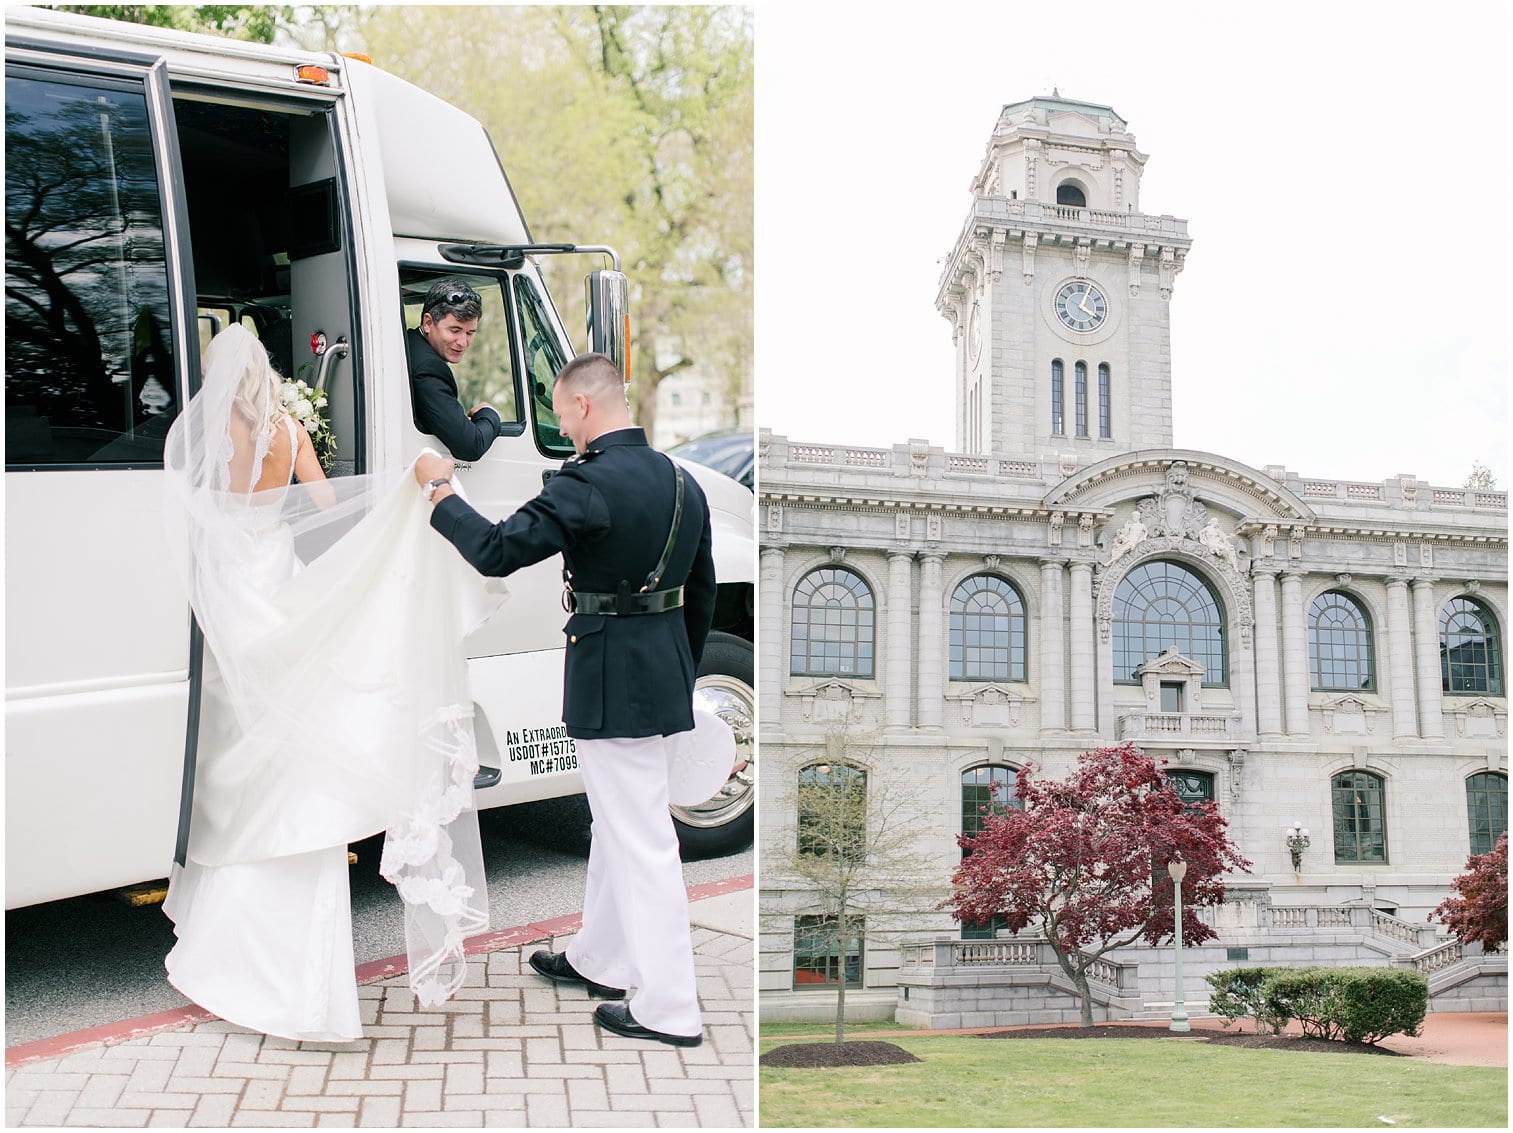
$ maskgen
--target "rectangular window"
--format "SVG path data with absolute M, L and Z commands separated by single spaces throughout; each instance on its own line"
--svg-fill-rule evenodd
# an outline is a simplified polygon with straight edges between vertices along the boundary
M 1336 777 L 1333 786 L 1333 810 L 1335 859 L 1337 864 L 1357 862 L 1386 862 L 1385 818 L 1382 779 L 1365 772 L 1349 772 Z
M 794 973 L 793 986 L 797 989 L 816 988 L 844 984 L 849 987 L 862 987 L 862 968 L 865 922 L 863 918 L 847 918 L 845 940 L 840 939 L 837 930 L 837 918 L 830 916 L 797 916 L 794 921 Z
M 6 462 L 10 468 L 161 467 L 165 436 L 180 407 L 172 342 L 162 204 L 146 98 L 140 82 L 13 71 L 6 79 Z
M 1088 435 L 1087 370 L 1086 364 L 1078 361 L 1075 365 L 1075 421 L 1076 435 L 1083 438 Z
M 1162 713 L 1183 713 L 1183 699 L 1184 687 L 1181 683 L 1173 682 L 1161 682 L 1160 687 L 1160 705 Z
M 1052 365 L 1051 388 L 1051 434 L 1061 436 L 1064 432 L 1064 369 L 1061 360 L 1053 360 Z
M 1111 380 L 1110 369 L 1107 364 L 1099 364 L 1099 437 L 1106 439 L 1111 438 Z
M 529 276 L 518 274 L 514 286 L 519 316 L 520 333 L 524 344 L 526 376 L 531 392 L 528 396 L 535 406 L 537 448 L 546 456 L 562 458 L 573 456 L 575 451 L 572 442 L 561 435 L 551 401 L 555 376 L 569 360 L 568 353 L 557 337 L 547 310 L 547 303 Z
M 441 279 L 456 280 L 470 287 L 478 294 L 482 307 L 478 332 L 461 361 L 449 364 L 457 381 L 459 402 L 468 410 L 480 402 L 488 402 L 498 413 L 502 422 L 519 426 L 511 435 L 518 435 L 523 429 L 523 417 L 519 408 L 510 341 L 510 325 L 504 281 L 497 276 L 463 270 L 417 269 L 401 265 L 401 284 L 405 326 L 413 330 L 420 326 L 425 298 L 431 287 Z

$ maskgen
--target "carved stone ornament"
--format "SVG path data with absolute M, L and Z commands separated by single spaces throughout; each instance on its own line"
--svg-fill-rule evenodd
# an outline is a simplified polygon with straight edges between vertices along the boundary
M 1065 513 L 1059 512 L 1053 512 L 1049 518 L 1048 547 L 1062 547 L 1062 532 L 1065 519 Z
M 1408 560 L 1406 542 L 1400 541 L 1394 541 L 1393 546 L 1393 557 L 1394 565 L 1401 567 L 1406 567 Z
M 1449 710 L 1454 718 L 1457 735 L 1461 737 L 1504 737 L 1507 733 L 1507 709 L 1486 697 L 1479 698 L 1458 704 Z
M 1007 233 L 1002 229 L 996 229 L 992 232 L 988 266 L 991 282 L 998 283 L 1002 274 L 1002 267 L 1003 253 Z
M 767 530 L 771 533 L 781 533 L 783 524 L 783 510 L 781 505 L 772 504 L 767 508 Z
M 1077 471 L 1079 461 L 1076 453 L 1061 453 L 1058 459 L 1058 467 L 1062 477 L 1069 477 Z
M 1274 544 L 1279 535 L 1279 529 L 1277 525 L 1273 524 L 1265 526 L 1261 538 L 1261 549 L 1262 557 L 1269 558 L 1274 556 Z
M 1034 276 L 1034 270 L 1035 250 L 1038 243 L 1038 234 L 1032 233 L 1025 233 L 1022 244 L 1022 273 L 1023 283 L 1028 286 L 1032 284 Z M 1033 188 L 1028 195 L 1033 200 Z
M 1112 638 L 1112 597 L 1120 580 L 1136 563 L 1161 554 L 1178 552 L 1203 563 L 1212 564 L 1227 585 L 1242 645 L 1249 648 L 1254 622 L 1250 589 L 1241 576 L 1237 541 L 1211 519 L 1204 504 L 1197 500 L 1188 480 L 1188 465 L 1176 460 L 1166 470 L 1166 485 L 1159 494 L 1141 499 L 1136 512 L 1113 539 L 1108 560 L 1098 574 L 1096 605 L 1100 637 L 1105 644 Z
M 1289 559 L 1302 559 L 1302 544 L 1304 529 L 1301 525 L 1291 527 L 1288 551 Z
M 1433 545 L 1428 542 L 1423 542 L 1419 544 L 1420 558 L 1420 566 L 1424 568 L 1433 568 Z
M 1078 548 L 1090 548 L 1093 544 L 1093 531 L 1095 519 L 1090 513 L 1079 516 L 1078 527 Z
M 1230 767 L 1230 793 L 1232 801 L 1238 801 L 1241 795 L 1241 780 L 1247 756 L 1247 749 L 1238 747 L 1226 754 Z
M 1085 277 L 1088 275 L 1090 259 L 1091 244 L 1090 240 L 1083 238 L 1077 240 L 1074 253 L 1077 275 Z
M 1353 576 L 1349 573 L 1338 573 L 1335 577 L 1338 584 L 1343 587 L 1350 587 L 1353 581 Z
M 910 535 L 910 521 L 909 517 L 906 513 L 900 512 L 895 516 L 895 537 L 900 540 L 907 540 Z
M 1196 761 L 1196 752 L 1191 748 L 1181 748 L 1176 753 L 1176 763 L 1180 766 L 1190 767 L 1194 765 Z
M 1417 498 L 1417 482 L 1415 476 L 1405 475 L 1399 477 L 1399 486 L 1404 506 L 1410 508 L 1415 507 Z
M 1001 561 L 1001 556 L 994 554 L 984 555 L 984 563 L 988 570 L 993 571 L 998 571 Z
M 1014 689 L 996 684 L 989 684 L 974 688 L 971 692 L 950 698 L 959 702 L 963 725 L 971 727 L 995 727 L 1018 728 L 1023 724 L 1025 704 L 1034 703 Z
M 1128 287 L 1130 298 L 1137 298 L 1140 292 L 1142 267 L 1145 250 L 1145 245 L 1140 243 L 1134 243 L 1129 246 L 1128 257 L 1128 264 L 1129 270 Z
M 1355 694 L 1344 694 L 1325 703 L 1322 710 L 1323 730 L 1328 735 L 1366 735 L 1375 733 L 1375 716 L 1381 710 Z
M 802 718 L 809 723 L 828 724 L 844 722 L 850 717 L 857 691 L 852 685 L 833 679 L 810 688 L 802 694 L 803 705 Z
M 937 542 L 941 540 L 942 536 L 942 517 L 938 514 L 931 514 L 927 516 L 927 540 L 933 542 Z
M 1466 581 L 1465 588 L 1469 593 L 1475 594 L 1481 589 L 1481 582 L 1477 579 L 1471 579 Z
M 843 561 L 847 553 L 847 548 L 840 546 L 833 546 L 829 548 L 829 558 L 831 563 L 839 563 Z
M 1117 532 L 1109 549 L 1109 557 L 1106 567 L 1112 567 L 1122 558 L 1141 544 L 1149 534 L 1149 530 L 1142 521 L 1139 510 L 1136 510 Z
M 924 443 L 911 443 L 909 447 L 910 459 L 910 475 L 921 476 L 927 475 L 928 463 L 929 454 L 928 445 Z

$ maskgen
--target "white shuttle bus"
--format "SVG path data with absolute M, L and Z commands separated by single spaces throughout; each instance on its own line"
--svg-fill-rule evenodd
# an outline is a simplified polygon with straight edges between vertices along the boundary
M 184 833 L 195 758 L 201 647 L 160 521 L 164 434 L 198 383 L 202 348 L 216 330 L 238 321 L 259 335 L 282 370 L 324 384 L 338 446 L 335 475 L 402 470 L 427 442 L 414 422 L 404 340 L 429 286 L 442 277 L 462 278 L 484 298 L 480 335 L 457 371 L 465 405 L 487 399 L 501 412 L 501 432 L 483 459 L 461 464 L 470 497 L 485 514 L 501 517 L 572 452 L 549 408 L 553 374 L 575 351 L 538 273 L 537 258 L 571 247 L 534 245 L 499 158 L 482 126 L 467 114 L 363 61 L 31 9 L 5 11 L 7 280 L 5 322 L 6 908 L 164 878 Z M 581 793 L 572 741 L 561 733 L 561 565 L 551 560 L 512 577 L 512 599 L 468 640 L 480 760 L 480 808 Z M 699 687 L 749 748 L 753 713 L 754 497 L 735 481 L 690 464 L 710 502 L 720 600 Z M 751 841 L 753 793 L 748 770 L 702 806 L 675 810 L 685 854 L 727 852 Z M 600 270 L 590 274 L 587 348 L 627 351 L 624 276 Z

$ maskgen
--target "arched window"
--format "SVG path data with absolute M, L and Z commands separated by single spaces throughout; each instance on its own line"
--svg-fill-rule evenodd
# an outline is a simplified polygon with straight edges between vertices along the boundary
M 1347 771 L 1334 776 L 1332 782 L 1335 863 L 1387 862 L 1383 779 L 1366 771 Z
M 1310 609 L 1308 642 L 1313 689 L 1329 691 L 1352 690 L 1368 690 L 1374 688 L 1374 664 L 1372 627 L 1365 611 L 1350 595 L 1337 591 L 1330 591 L 1318 597 Z
M 874 601 L 867 584 L 853 572 L 837 567 L 824 567 L 810 572 L 801 579 L 795 589 L 792 609 L 791 674 L 800 675 L 872 677 L 873 673 Z
M 1489 853 L 1499 838 L 1507 829 L 1507 775 L 1499 772 L 1481 772 L 1468 777 L 1466 785 L 1471 854 Z
M 952 595 L 949 626 L 949 675 L 952 680 L 981 681 L 1026 681 L 1026 616 L 1024 604 L 1017 590 L 1007 581 L 992 575 L 974 575 L 959 585 Z
M 1116 683 L 1137 683 L 1135 669 L 1172 646 L 1205 668 L 1205 686 L 1227 686 L 1227 654 L 1223 616 L 1213 592 L 1198 575 L 1173 561 L 1157 561 L 1138 565 L 1120 581 L 1113 600 L 1113 669 Z
M 1056 195 L 1056 204 L 1061 205 L 1066 205 L 1078 207 L 1086 207 L 1086 199 L 1085 194 L 1081 187 L 1072 182 L 1066 182 L 1057 186 Z
M 798 851 L 800 855 L 828 856 L 839 855 L 841 860 L 860 861 L 865 851 L 867 804 L 867 773 L 861 768 L 842 762 L 826 762 L 806 766 L 799 771 L 796 815 Z
M 1164 769 L 1166 777 L 1176 788 L 1185 805 L 1191 807 L 1214 800 L 1214 777 L 1212 773 L 1178 769 L 1168 767 Z
M 1051 362 L 1051 433 L 1061 436 L 1064 432 L 1064 364 L 1059 358 Z
M 1015 793 L 1017 770 L 1001 765 L 984 765 L 964 771 L 961 776 L 961 833 L 968 836 L 978 833 L 989 814 L 1011 809 L 1022 809 L 1023 805 Z M 1001 915 L 996 915 L 984 924 L 961 923 L 961 939 L 994 939 L 998 930 L 1007 923 Z M 962 856 L 967 856 L 968 851 L 963 847 Z
M 1077 361 L 1074 368 L 1075 378 L 1075 427 L 1077 436 L 1085 438 L 1088 434 L 1088 408 L 1087 367 L 1085 362 Z
M 1495 621 L 1485 607 L 1471 599 L 1460 596 L 1450 600 L 1442 610 L 1440 622 L 1440 644 L 1443 691 L 1454 695 L 1481 694 L 1500 696 L 1503 692 L 1500 651 Z
M 1110 366 L 1105 363 L 1101 363 L 1098 368 L 1099 430 L 1099 437 L 1106 439 L 1111 438 L 1111 373 Z

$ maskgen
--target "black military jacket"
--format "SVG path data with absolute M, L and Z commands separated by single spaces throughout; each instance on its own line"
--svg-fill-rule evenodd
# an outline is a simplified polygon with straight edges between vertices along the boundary
M 643 429 L 633 428 L 605 433 L 548 479 L 541 493 L 499 524 L 490 522 L 454 493 L 436 504 L 430 522 L 481 574 L 500 577 L 561 552 L 576 592 L 614 593 L 623 578 L 637 591 L 661 557 L 671 524 L 676 490 L 671 461 L 648 446 Z M 658 589 L 684 586 L 684 607 L 657 614 L 625 616 L 572 614 L 567 620 L 563 718 L 568 735 L 578 738 L 623 738 L 673 734 L 692 728 L 691 697 L 696 670 L 714 614 L 715 584 L 708 503 L 693 476 L 685 473 L 685 500 L 677 547 Z
M 458 400 L 458 388 L 450 367 L 417 329 L 409 329 L 405 337 L 416 427 L 422 432 L 437 437 L 455 459 L 467 461 L 477 460 L 484 456 L 497 436 L 501 418 L 493 409 L 485 408 L 470 418 Z

